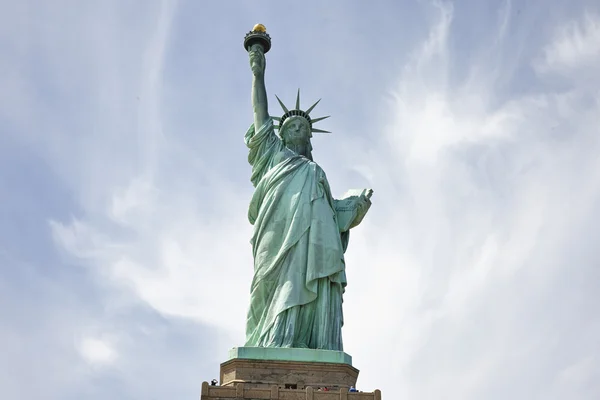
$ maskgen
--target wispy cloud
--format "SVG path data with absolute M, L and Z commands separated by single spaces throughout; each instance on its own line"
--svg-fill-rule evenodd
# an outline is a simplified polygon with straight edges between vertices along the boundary
M 582 281 L 597 276 L 598 252 L 590 241 L 573 242 L 584 232 L 586 237 L 598 236 L 598 228 L 590 222 L 598 218 L 600 190 L 600 140 L 597 129 L 600 113 L 597 81 L 576 81 L 560 91 L 546 85 L 537 92 L 499 97 L 494 88 L 506 79 L 498 62 L 510 65 L 516 60 L 486 59 L 467 51 L 469 59 L 478 59 L 477 69 L 460 81 L 454 78 L 456 69 L 469 69 L 449 43 L 453 30 L 453 7 L 443 6 L 427 40 L 418 45 L 400 76 L 390 114 L 395 117 L 381 146 L 370 149 L 367 173 L 376 189 L 375 206 L 366 227 L 355 235 L 350 261 L 351 277 L 362 283 L 360 288 L 349 288 L 346 308 L 360 319 L 347 318 L 349 347 L 362 349 L 361 343 L 369 343 L 368 350 L 358 352 L 368 366 L 362 372 L 370 381 L 402 379 L 403 398 L 501 398 L 505 395 L 558 398 L 570 390 L 586 397 L 598 392 L 591 375 L 583 375 L 580 380 L 544 388 L 544 384 L 555 380 L 570 363 L 590 365 L 590 352 L 597 355 L 599 350 L 587 334 L 577 333 L 577 329 L 599 333 L 596 318 L 583 312 L 574 318 L 571 311 L 598 301 L 591 287 L 581 288 Z M 562 54 L 580 53 L 581 42 L 561 37 L 538 51 L 548 57 L 548 49 L 561 49 Z M 505 20 L 489 43 L 492 53 L 504 47 Z M 592 23 L 588 14 L 575 32 L 589 32 L 578 41 L 591 41 Z M 546 356 L 567 346 L 571 349 L 567 359 Z M 388 354 L 395 355 L 386 361 L 385 377 L 376 365 Z M 574 246 L 587 255 L 573 264 Z M 525 55 L 518 63 L 525 66 L 540 54 Z M 585 350 L 571 347 L 573 341 L 586 342 Z M 600 65 L 600 56 L 594 55 L 587 66 Z M 509 368 L 511 364 L 524 366 L 518 374 Z M 579 63 L 563 64 L 563 68 L 582 68 Z M 565 329 L 566 319 L 574 326 Z M 388 338 L 375 342 L 374 336 Z
M 186 144 L 179 141 L 172 125 L 166 127 L 162 117 L 164 80 L 163 66 L 173 16 L 176 12 L 173 2 L 163 2 L 154 15 L 156 19 L 146 38 L 127 58 L 140 60 L 141 76 L 118 75 L 115 71 L 104 79 L 115 83 L 123 81 L 132 92 L 127 93 L 122 89 L 115 89 L 130 100 L 121 100 L 123 106 L 137 115 L 133 123 L 131 118 L 113 115 L 104 123 L 100 115 L 98 121 L 105 130 L 89 136 L 90 143 L 83 148 L 87 155 L 80 165 L 87 170 L 76 184 L 76 190 L 81 199 L 84 217 L 74 217 L 66 221 L 50 220 L 53 236 L 59 246 L 88 265 L 96 276 L 130 292 L 164 315 L 188 318 L 237 330 L 238 337 L 242 336 L 240 328 L 245 312 L 237 295 L 214 302 L 226 288 L 236 293 L 247 292 L 246 280 L 230 280 L 240 269 L 240 265 L 251 265 L 249 254 L 230 250 L 230 241 L 247 242 L 250 227 L 245 224 L 246 200 L 231 184 L 220 182 L 219 171 L 213 169 L 185 148 Z M 215 198 L 228 215 L 211 213 Z M 107 107 L 116 94 L 112 92 L 99 100 Z M 102 93 L 105 89 L 102 81 L 94 89 Z M 129 130 L 118 129 L 117 124 L 126 124 Z M 204 179 L 209 182 L 199 185 L 193 184 Z M 100 60 L 108 65 L 115 59 Z M 82 150 L 81 146 L 73 146 L 74 151 Z
M 0 157 L 26 157 L 28 168 L 47 172 L 36 181 L 24 172 L 16 175 L 41 190 L 12 206 L 24 215 L 36 209 L 42 217 L 36 229 L 51 238 L 60 258 L 47 249 L 41 265 L 23 263 L 11 242 L 1 247 L 0 260 L 15 267 L 0 280 L 0 311 L 23 309 L 23 317 L 10 313 L 15 328 L 1 326 L 0 346 L 9 361 L 0 362 L 0 371 L 16 370 L 20 380 L 0 382 L 14 397 L 97 398 L 174 397 L 173 382 L 178 381 L 177 395 L 198 395 L 200 381 L 213 379 L 228 347 L 241 345 L 252 265 L 246 212 L 251 190 L 242 135 L 251 117 L 247 63 L 234 24 L 262 22 L 281 31 L 269 60 L 269 91 L 301 87 L 304 93 L 327 96 L 335 135 L 315 140 L 317 159 L 326 169 L 335 193 L 367 183 L 375 189 L 371 213 L 352 235 L 347 259 L 349 284 L 345 299 L 345 347 L 361 370 L 360 389 L 380 388 L 399 397 L 422 399 L 597 398 L 600 325 L 595 311 L 599 257 L 597 247 L 600 188 L 599 91 L 598 14 L 590 11 L 565 20 L 508 1 L 488 9 L 447 2 L 390 4 L 380 23 L 356 30 L 371 9 L 342 2 L 322 5 L 319 14 L 303 4 L 282 18 L 277 2 L 261 11 L 250 7 L 231 13 L 190 2 L 105 2 L 72 8 L 67 2 L 35 9 L 18 2 L 12 5 L 13 18 L 2 20 L 20 41 L 0 41 L 6 60 L 0 82 L 12 95 L 0 97 L 0 127 L 11 154 L 0 147 Z M 290 25 L 305 27 L 310 18 L 322 18 L 316 28 L 300 35 L 298 48 L 291 45 Z M 298 49 L 305 44 L 318 63 L 308 63 Z M 26 369 L 45 350 L 52 354 L 31 370 Z M 40 344 L 30 352 L 21 351 L 26 339 Z M 26 381 L 39 378 L 43 388 L 27 387 Z M 21 232 L 20 220 L 10 219 L 12 232 Z M 51 212 L 43 207 L 61 189 Z M 320 46 L 324 39 L 353 44 Z M 534 14 L 547 25 L 530 27 Z M 24 248 L 43 248 L 31 238 Z M 29 315 L 42 331 L 30 330 Z
M 582 18 L 566 23 L 557 30 L 554 38 L 543 50 L 541 60 L 537 63 L 537 68 L 542 71 L 561 71 L 566 72 L 586 68 L 592 69 L 597 68 L 600 55 L 600 16 L 590 12 L 586 12 Z
M 105 340 L 89 337 L 82 340 L 80 344 L 80 352 L 83 358 L 91 364 L 98 365 L 108 365 L 114 362 L 117 356 L 115 349 Z

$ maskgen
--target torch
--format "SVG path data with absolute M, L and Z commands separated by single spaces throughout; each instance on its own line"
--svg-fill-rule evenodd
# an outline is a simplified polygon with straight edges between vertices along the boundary
M 251 31 L 246 34 L 244 41 L 244 47 L 249 52 L 253 45 L 258 44 L 262 46 L 263 52 L 265 54 L 270 50 L 271 46 L 271 39 L 269 35 L 266 31 L 266 27 L 261 24 L 256 24 Z

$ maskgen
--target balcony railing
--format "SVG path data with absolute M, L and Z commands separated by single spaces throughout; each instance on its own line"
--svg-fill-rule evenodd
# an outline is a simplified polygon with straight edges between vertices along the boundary
M 255 388 L 245 387 L 243 383 L 239 383 L 234 386 L 211 386 L 206 382 L 202 382 L 201 400 L 249 399 L 258 400 L 258 399 L 283 400 L 381 400 L 381 393 L 379 389 L 372 392 L 350 392 L 345 387 L 339 390 L 319 391 L 315 388 L 311 387 L 307 387 L 303 390 L 293 389 L 282 389 L 275 385 L 268 388 Z

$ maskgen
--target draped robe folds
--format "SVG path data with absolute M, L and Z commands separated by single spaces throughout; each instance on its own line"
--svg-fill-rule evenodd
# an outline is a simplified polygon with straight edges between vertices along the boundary
M 341 330 L 343 324 L 342 297 L 346 283 L 344 253 L 347 242 L 347 233 L 340 234 L 334 209 L 334 203 L 325 173 L 316 163 L 288 149 L 274 131 L 273 123 L 271 118 L 256 132 L 253 124 L 244 137 L 249 150 L 248 160 L 252 167 L 251 181 L 256 188 L 249 207 L 248 216 L 254 227 L 251 241 L 254 259 L 254 275 L 251 287 L 251 299 L 247 317 L 246 336 L 246 346 L 261 347 L 287 347 L 343 350 Z

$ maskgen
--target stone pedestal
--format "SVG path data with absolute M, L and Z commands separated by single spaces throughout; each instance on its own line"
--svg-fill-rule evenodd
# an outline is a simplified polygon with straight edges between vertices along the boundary
M 254 360 L 234 359 L 221 364 L 220 380 L 222 386 L 233 386 L 238 383 L 244 383 L 245 387 L 255 388 L 277 386 L 282 389 L 303 389 L 308 386 L 315 388 L 326 387 L 331 389 L 348 388 L 356 385 L 359 370 L 349 365 L 313 362 Z
M 203 382 L 201 392 L 201 400 L 239 400 L 243 399 L 248 400 L 257 400 L 261 399 L 270 400 L 370 400 L 381 400 L 381 393 L 379 389 L 372 392 L 350 392 L 344 388 L 338 390 L 320 391 L 311 387 L 307 387 L 303 390 L 297 389 L 280 389 L 275 385 L 270 388 L 248 388 L 244 383 L 239 383 L 235 386 L 223 387 L 225 386 L 210 386 L 207 382 Z
M 210 386 L 207 382 L 203 382 L 201 392 L 201 400 L 225 400 L 234 399 L 257 400 L 261 399 L 270 400 L 370 400 L 381 400 L 381 393 L 379 389 L 372 392 L 350 392 L 344 388 L 338 390 L 320 391 L 311 387 L 307 387 L 303 390 L 297 389 L 280 389 L 275 385 L 270 388 L 248 388 L 244 383 L 239 383 L 235 386 L 223 387 L 225 386 Z
M 323 350 L 305 349 L 239 347 L 230 351 L 228 360 L 221 364 L 220 373 L 220 386 L 209 386 L 207 382 L 202 383 L 201 400 L 234 399 L 322 400 L 382 400 L 379 389 L 372 392 L 350 392 L 349 389 L 356 386 L 359 370 L 352 366 L 352 358 L 344 352 Z
M 344 352 L 324 350 L 283 348 L 263 348 L 241 347 L 230 350 L 229 360 L 221 364 L 220 379 L 222 386 L 232 386 L 238 383 L 244 383 L 246 387 L 255 388 L 277 386 L 282 389 L 303 389 L 309 386 L 314 388 L 325 387 L 332 389 L 349 388 L 356 385 L 359 371 L 351 365 L 351 357 Z

